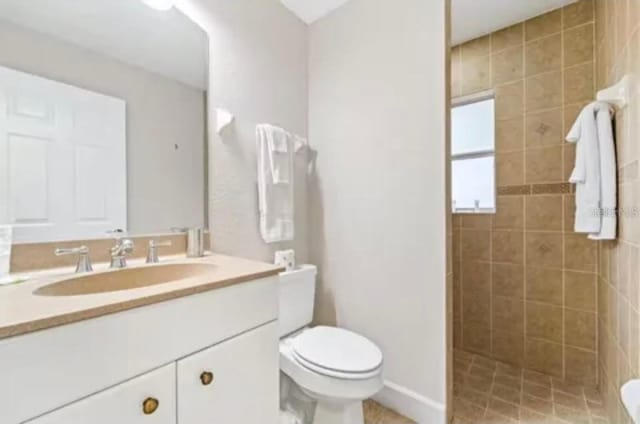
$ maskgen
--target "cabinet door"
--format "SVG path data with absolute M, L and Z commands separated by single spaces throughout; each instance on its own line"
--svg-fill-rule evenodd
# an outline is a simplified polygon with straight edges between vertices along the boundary
M 224 342 L 178 362 L 178 424 L 277 424 L 279 419 L 279 344 L 277 323 L 271 323 Z
M 28 422 L 28 424 L 155 424 L 176 424 L 176 372 L 175 363 L 167 366 L 121 384 Z

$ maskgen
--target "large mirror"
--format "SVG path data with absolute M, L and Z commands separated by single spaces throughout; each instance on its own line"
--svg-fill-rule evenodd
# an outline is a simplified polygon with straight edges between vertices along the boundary
M 206 95 L 208 76 L 208 39 L 205 32 L 166 0 L 0 0 L 0 224 L 13 226 L 14 242 L 37 242 L 105 237 L 105 233 L 118 229 L 134 234 L 166 233 L 173 227 L 206 227 Z

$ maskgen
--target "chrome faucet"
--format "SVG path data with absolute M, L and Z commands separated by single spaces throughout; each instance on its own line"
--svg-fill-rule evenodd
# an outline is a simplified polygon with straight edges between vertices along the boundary
M 134 248 L 134 244 L 132 240 L 128 239 L 116 239 L 116 245 L 110 249 L 111 259 L 110 268 L 115 269 L 125 268 L 127 265 L 126 259 L 126 255 L 132 253 Z
M 75 272 L 78 273 L 85 273 L 93 271 L 91 261 L 89 255 L 89 248 L 86 246 L 79 246 L 81 247 L 65 249 L 67 248 L 59 248 L 54 251 L 56 256 L 78 255 L 78 260 Z
M 146 263 L 158 263 L 159 259 L 157 250 L 161 247 L 170 247 L 173 243 L 170 241 L 158 242 L 154 240 L 150 240 L 148 246 L 148 252 L 147 256 Z

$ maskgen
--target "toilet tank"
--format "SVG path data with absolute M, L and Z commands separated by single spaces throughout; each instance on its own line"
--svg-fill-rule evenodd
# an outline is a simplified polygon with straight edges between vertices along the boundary
M 313 316 L 317 268 L 313 265 L 302 265 L 294 270 L 281 273 L 279 284 L 279 327 L 280 337 L 284 336 L 303 328 L 312 322 Z

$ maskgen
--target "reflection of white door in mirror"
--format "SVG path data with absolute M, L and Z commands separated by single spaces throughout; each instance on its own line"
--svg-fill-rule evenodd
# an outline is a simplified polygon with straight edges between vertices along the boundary
M 127 229 L 126 183 L 126 104 L 122 100 L 0 66 L 0 224 L 14 225 L 14 241 L 29 242 L 88 238 L 115 228 Z

